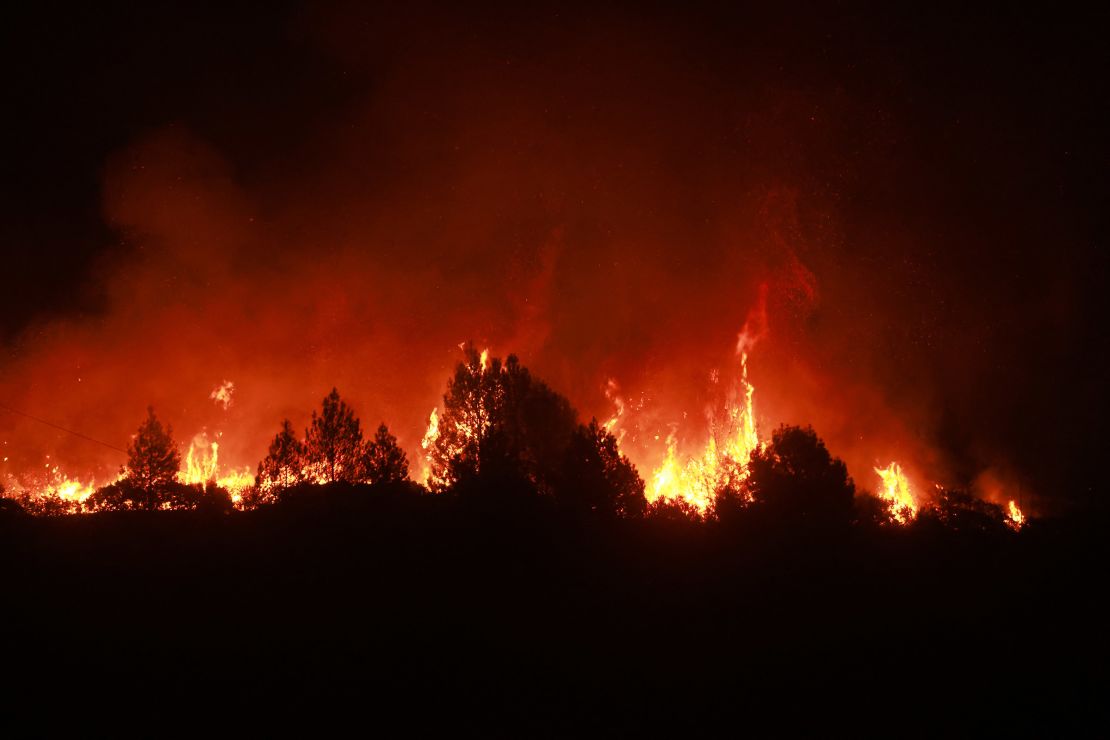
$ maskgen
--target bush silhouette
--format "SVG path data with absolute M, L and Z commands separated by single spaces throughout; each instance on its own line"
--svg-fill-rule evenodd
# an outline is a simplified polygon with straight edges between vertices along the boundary
M 640 517 L 646 512 L 647 504 L 644 494 L 644 483 L 628 458 L 621 454 L 614 436 L 593 418 L 588 425 L 579 425 L 571 435 L 556 492 L 558 500 L 564 505 L 609 516 Z
M 852 520 L 854 501 L 854 486 L 842 461 L 831 456 L 824 443 L 811 427 L 783 426 L 775 431 L 769 444 L 752 452 L 748 473 L 744 486 L 752 503 L 766 514 L 782 519 L 804 521 L 816 524 L 847 524 Z
M 917 522 L 918 526 L 925 528 L 941 526 L 947 529 L 964 532 L 982 532 L 1001 533 L 1006 531 L 1006 517 L 1000 506 L 977 498 L 967 491 L 952 489 L 940 489 L 919 512 Z

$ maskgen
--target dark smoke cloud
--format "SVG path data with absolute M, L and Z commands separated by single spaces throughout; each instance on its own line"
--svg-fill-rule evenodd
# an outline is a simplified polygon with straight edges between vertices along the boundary
M 1039 121 L 1012 122 L 1008 87 L 997 88 L 997 101 L 976 97 L 997 71 L 976 54 L 963 87 L 933 89 L 945 71 L 927 65 L 935 42 L 873 20 L 744 14 L 726 17 L 609 11 L 592 14 L 377 10 L 331 7 L 292 12 L 283 30 L 298 51 L 314 59 L 306 83 L 280 64 L 291 98 L 253 109 L 229 93 L 198 110 L 175 109 L 107 157 L 102 176 L 103 218 L 120 239 L 98 254 L 81 284 L 96 287 L 98 309 L 35 321 L 11 344 L 0 382 L 8 402 L 123 446 L 150 402 L 185 441 L 197 431 L 220 432 L 225 462 L 253 466 L 285 415 L 300 426 L 332 384 L 352 399 L 367 425 L 386 420 L 412 455 L 463 340 L 513 353 L 571 398 L 583 416 L 612 414 L 605 383 L 613 378 L 626 398 L 645 399 L 645 419 L 698 443 L 712 394 L 711 370 L 734 378 L 736 335 L 765 291 L 768 331 L 752 352 L 751 373 L 763 422 L 813 423 L 864 486 L 873 485 L 870 465 L 900 458 L 925 481 L 968 482 L 983 474 L 1044 490 L 1062 466 L 1028 461 L 1044 434 L 1022 423 L 1062 427 L 1069 419 L 1039 393 L 1063 377 L 1085 335 L 1080 225 L 1042 179 L 1065 176 L 1041 147 Z M 77 470 L 118 466 L 119 455 L 16 418 L 4 420 L 10 465 L 31 466 L 47 452 Z M 306 116 L 297 97 L 313 83 L 344 91 Z M 208 394 L 227 378 L 237 385 L 231 408 L 219 407 Z M 1067 403 L 1094 386 L 1082 372 Z

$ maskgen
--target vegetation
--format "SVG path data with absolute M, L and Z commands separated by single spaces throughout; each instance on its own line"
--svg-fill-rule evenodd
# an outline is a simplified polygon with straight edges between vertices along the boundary
M 582 425 L 569 401 L 533 375 L 511 354 L 504 362 L 468 346 L 447 385 L 442 406 L 424 443 L 430 468 L 423 486 L 411 482 L 408 457 L 384 422 L 366 440 L 356 410 L 333 388 L 314 412 L 301 439 L 288 419 L 283 420 L 256 472 L 253 486 L 236 489 L 235 498 L 214 480 L 186 482 L 180 474 L 181 458 L 168 425 L 163 425 L 151 408 L 134 436 L 119 480 L 97 490 L 82 503 L 55 496 L 15 495 L 4 504 L 41 517 L 79 512 L 170 509 L 221 512 L 248 510 L 326 491 L 334 484 L 346 484 L 359 491 L 430 493 L 480 504 L 484 510 L 509 512 L 519 505 L 550 504 L 554 510 L 605 519 L 646 517 L 665 523 L 711 523 L 726 530 L 751 526 L 811 529 L 888 526 L 894 521 L 890 502 L 865 491 L 857 492 L 843 461 L 834 457 L 811 427 L 781 426 L 767 443 L 755 448 L 746 464 L 729 459 L 711 507 L 705 512 L 682 500 L 658 498 L 648 503 L 644 482 L 633 464 L 621 453 L 615 436 L 594 418 Z M 961 491 L 939 491 L 915 519 L 914 526 L 981 532 L 1013 531 L 1003 510 Z
M 0 499 L 0 564 L 13 623 L 0 642 L 29 702 L 58 699 L 40 689 L 61 675 L 83 678 L 65 705 L 89 699 L 88 717 L 119 706 L 119 686 L 128 686 L 128 699 L 168 717 L 201 687 L 203 706 L 237 706 L 282 717 L 289 706 L 384 703 L 416 728 L 429 713 L 453 722 L 485 712 L 504 726 L 513 711 L 566 724 L 557 735 L 613 727 L 612 735 L 659 734 L 657 718 L 749 728 L 752 716 L 783 698 L 792 708 L 773 712 L 772 734 L 788 734 L 801 714 L 822 725 L 836 711 L 873 718 L 886 706 L 901 715 L 881 726 L 898 734 L 933 713 L 907 714 L 908 696 L 935 696 L 936 685 L 922 678 L 943 670 L 947 703 L 969 696 L 990 715 L 983 734 L 997 734 L 999 717 L 1024 721 L 1024 713 L 999 713 L 1002 699 L 1057 687 L 1074 708 L 1100 661 L 1068 673 L 1050 659 L 1035 668 L 1037 631 L 1081 657 L 1098 622 L 1098 562 L 1088 556 L 1102 536 L 1039 522 L 1017 537 L 998 508 L 959 491 L 943 491 L 907 526 L 893 526 L 889 501 L 855 489 L 846 469 L 811 428 L 784 426 L 727 475 L 708 512 L 682 499 L 646 498 L 644 480 L 597 419 L 581 424 L 570 404 L 511 357 L 504 363 L 469 350 L 449 381 L 437 430 L 426 439 L 432 465 L 428 488 L 409 479 L 409 460 L 384 422 L 367 440 L 355 410 L 332 388 L 301 437 L 288 419 L 281 423 L 250 487 L 235 500 L 216 482 L 184 484 L 171 431 L 150 411 L 135 435 L 120 480 L 95 492 L 83 507 L 97 516 L 55 517 L 70 510 L 61 498 Z M 1000 694 L 982 701 L 983 686 Z

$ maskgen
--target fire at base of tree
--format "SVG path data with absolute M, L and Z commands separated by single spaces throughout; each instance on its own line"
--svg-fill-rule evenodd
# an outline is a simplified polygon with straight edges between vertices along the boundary
M 831 455 L 813 428 L 782 426 L 765 442 L 756 435 L 751 385 L 742 377 L 744 407 L 734 414 L 743 421 L 736 446 L 748 457 L 739 456 L 728 444 L 720 454 L 712 443 L 704 456 L 679 471 L 672 447 L 649 488 L 620 448 L 611 422 L 581 424 L 569 401 L 533 375 L 511 354 L 505 362 L 466 344 L 463 359 L 448 382 L 442 408 L 434 409 L 423 443 L 424 483 L 409 486 L 411 491 L 483 500 L 488 505 L 512 506 L 516 498 L 548 499 L 562 508 L 604 517 L 677 519 L 728 524 L 745 518 L 775 526 L 825 527 L 936 524 L 955 529 L 1019 531 L 1026 525 L 1026 516 L 1012 499 L 1005 508 L 959 491 L 941 489 L 919 502 L 898 463 L 876 470 L 881 481 L 876 493 L 857 489 L 843 462 Z M 163 425 L 151 408 L 132 441 L 118 479 L 100 488 L 64 481 L 16 492 L 7 504 L 41 516 L 126 510 L 198 510 L 227 513 L 275 504 L 287 493 L 335 483 L 375 486 L 409 482 L 409 459 L 384 422 L 367 438 L 353 409 L 333 387 L 300 438 L 288 418 L 282 422 L 252 480 L 247 475 L 218 476 L 217 444 L 205 442 L 207 454 L 190 447 L 185 470 L 170 427 Z

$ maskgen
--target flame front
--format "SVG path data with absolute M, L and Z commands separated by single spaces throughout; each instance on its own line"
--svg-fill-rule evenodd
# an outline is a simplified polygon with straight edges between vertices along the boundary
M 1025 516 L 1014 500 L 1009 500 L 1008 505 L 1008 525 L 1016 531 L 1021 529 L 1027 520 Z

